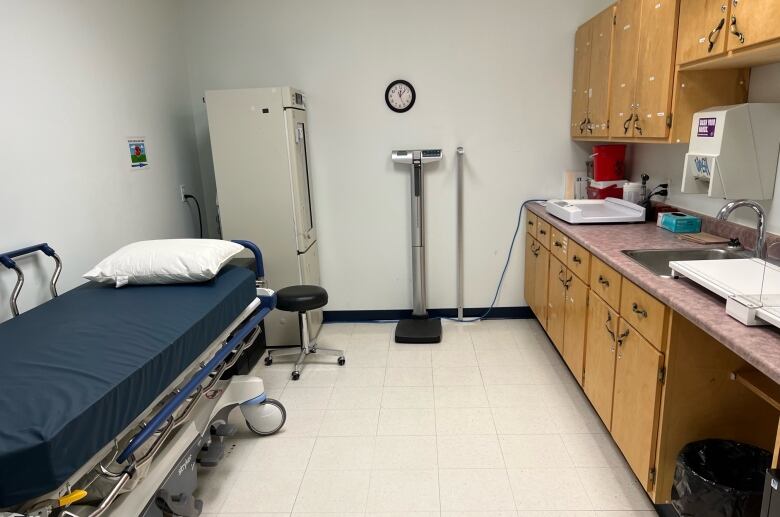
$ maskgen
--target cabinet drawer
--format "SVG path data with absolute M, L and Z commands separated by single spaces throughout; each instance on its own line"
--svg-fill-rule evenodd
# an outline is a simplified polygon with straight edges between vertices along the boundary
M 664 337 L 667 320 L 667 309 L 665 305 L 628 280 L 624 280 L 622 286 L 620 315 L 657 349 L 663 350 Z
M 589 283 L 590 257 L 590 253 L 584 248 L 572 240 L 568 240 L 567 263 L 568 269 L 587 284 Z
M 550 237 L 552 226 L 541 218 L 537 218 L 537 239 L 542 246 L 548 250 L 550 249 Z
M 597 294 L 609 305 L 615 310 L 619 310 L 620 306 L 621 286 L 622 276 L 613 269 L 597 258 L 592 256 L 591 261 L 590 285 L 592 290 Z
M 538 219 L 537 215 L 527 211 L 527 221 L 526 225 L 527 233 L 536 239 L 537 233 L 537 223 Z
M 555 227 L 551 227 L 550 234 L 550 250 L 553 255 L 565 265 L 567 264 L 568 237 Z

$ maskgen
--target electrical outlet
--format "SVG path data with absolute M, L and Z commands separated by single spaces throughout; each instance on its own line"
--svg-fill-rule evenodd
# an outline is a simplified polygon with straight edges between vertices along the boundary
M 186 193 L 184 184 L 180 184 L 182 185 L 179 185 L 179 190 L 180 200 L 181 202 L 185 202 L 186 201 L 185 196 Z

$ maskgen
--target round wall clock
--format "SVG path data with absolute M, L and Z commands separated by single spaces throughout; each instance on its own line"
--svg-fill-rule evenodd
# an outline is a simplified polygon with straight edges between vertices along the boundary
M 402 80 L 395 80 L 388 85 L 385 94 L 385 99 L 388 107 L 393 111 L 399 113 L 403 113 L 409 111 L 415 103 L 416 97 L 415 89 L 408 81 Z

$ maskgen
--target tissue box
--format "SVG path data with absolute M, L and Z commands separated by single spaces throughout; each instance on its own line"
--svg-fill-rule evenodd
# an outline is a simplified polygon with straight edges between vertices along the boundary
M 658 214 L 657 226 L 661 227 L 669 231 L 676 233 L 699 233 L 701 230 L 701 218 L 678 212 L 667 212 Z

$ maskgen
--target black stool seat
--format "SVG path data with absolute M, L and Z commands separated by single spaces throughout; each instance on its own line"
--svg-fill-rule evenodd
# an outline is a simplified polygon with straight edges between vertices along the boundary
M 326 290 L 321 287 L 312 285 L 300 285 L 286 287 L 276 291 L 277 301 L 276 308 L 283 311 L 296 312 L 302 312 L 316 309 L 325 306 L 328 301 L 328 295 Z

